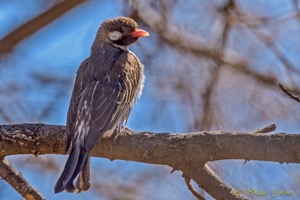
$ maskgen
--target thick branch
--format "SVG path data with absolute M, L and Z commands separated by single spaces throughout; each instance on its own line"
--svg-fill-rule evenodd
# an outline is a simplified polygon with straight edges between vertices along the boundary
M 175 169 L 181 170 L 186 178 L 192 179 L 196 182 L 211 195 L 218 197 L 218 193 L 223 193 L 222 199 L 225 196 L 231 199 L 242 199 L 243 197 L 237 196 L 232 189 L 224 183 L 204 165 L 209 161 L 228 159 L 256 160 L 295 163 L 300 163 L 300 135 L 294 134 L 287 134 L 281 133 L 269 135 L 262 133 L 224 132 L 219 131 L 203 132 L 180 134 L 142 132 L 137 134 L 130 130 L 125 130 L 133 133 L 133 135 L 125 135 L 121 136 L 115 141 L 108 139 L 103 139 L 92 152 L 92 156 L 99 157 L 104 157 L 112 160 L 119 159 L 154 164 L 167 165 Z M 65 126 L 34 124 L 18 124 L 16 125 L 6 125 L 0 126 L 0 156 L 14 155 L 19 154 L 63 154 L 65 145 Z M 194 170 L 196 166 L 199 166 L 199 172 Z M 210 186 L 212 183 L 215 187 Z M 207 184 L 209 180 L 211 184 Z
M 121 136 L 117 139 L 115 143 L 109 139 L 103 139 L 98 146 L 92 153 L 93 156 L 134 161 L 155 164 L 168 165 L 175 168 L 185 162 L 198 162 L 203 163 L 210 161 L 229 159 L 239 159 L 269 161 L 295 163 L 300 163 L 300 134 L 289 134 L 279 133 L 270 135 L 257 133 L 235 132 L 209 131 L 211 132 L 201 132 L 181 134 L 143 132 L 131 135 Z M 65 126 L 33 124 L 17 124 L 15 125 L 4 125 L 0 126 L 0 136 L 1 156 L 20 154 L 63 154 L 65 145 Z M 133 133 L 133 131 L 127 130 Z

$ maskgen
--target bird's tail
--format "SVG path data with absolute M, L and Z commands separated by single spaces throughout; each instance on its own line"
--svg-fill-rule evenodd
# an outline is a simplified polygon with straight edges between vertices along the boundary
M 54 188 L 55 193 L 63 192 L 61 191 L 65 190 L 68 192 L 80 192 L 88 189 L 90 186 L 89 180 L 90 180 L 90 170 L 89 166 L 90 158 L 89 154 L 84 148 L 79 145 L 74 145 L 69 156 L 63 171 L 56 184 Z M 76 177 L 79 174 L 77 182 L 76 187 L 74 187 L 73 182 Z

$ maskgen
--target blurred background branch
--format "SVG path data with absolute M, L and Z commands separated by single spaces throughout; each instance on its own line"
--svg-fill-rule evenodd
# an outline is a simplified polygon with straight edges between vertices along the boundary
M 50 9 L 31 20 L 18 27 L 18 28 L 14 30 L 0 40 L 0 55 L 5 53 L 9 53 L 19 42 L 29 37 L 37 31 L 46 26 L 76 6 L 77 6 L 81 3 L 85 1 L 84 0 L 60 1 L 56 0 L 55 4 Z

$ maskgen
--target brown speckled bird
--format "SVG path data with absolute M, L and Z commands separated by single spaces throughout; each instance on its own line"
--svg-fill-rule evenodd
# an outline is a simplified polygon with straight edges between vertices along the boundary
M 67 136 L 66 151 L 71 147 L 71 151 L 63 171 L 54 188 L 55 194 L 64 190 L 68 192 L 80 192 L 89 189 L 90 185 L 89 181 L 90 177 L 89 167 L 90 157 L 89 155 L 91 151 L 102 137 L 110 137 L 114 134 L 120 134 L 122 128 L 126 123 L 132 108 L 136 101 L 141 95 L 144 82 L 143 66 L 138 59 L 127 47 L 137 41 L 139 37 L 149 36 L 149 32 L 139 29 L 137 24 L 133 19 L 125 17 L 119 17 L 114 19 L 104 21 L 98 31 L 94 42 L 91 49 L 91 53 L 89 57 L 83 61 L 78 70 L 67 117 L 66 132 Z M 78 177 L 76 185 L 74 187 L 73 180 Z

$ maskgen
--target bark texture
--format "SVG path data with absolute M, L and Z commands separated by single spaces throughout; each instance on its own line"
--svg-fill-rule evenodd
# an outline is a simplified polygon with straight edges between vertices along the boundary
M 167 165 L 176 170 L 182 171 L 184 177 L 195 181 L 199 186 L 207 191 L 212 196 L 218 199 L 243 199 L 244 197 L 235 195 L 234 190 L 220 179 L 206 164 L 207 162 L 228 159 L 234 159 L 255 160 L 294 163 L 300 163 L 300 135 L 280 133 L 272 134 L 268 134 L 262 129 L 262 133 L 254 132 L 234 132 L 214 131 L 176 134 L 169 133 L 136 132 L 126 129 L 132 135 L 121 135 L 115 142 L 110 139 L 103 139 L 92 152 L 92 156 L 97 157 L 103 157 L 112 160 L 117 159 L 154 164 Z M 3 159 L 6 156 L 20 154 L 64 154 L 66 136 L 65 135 L 65 126 L 38 124 L 16 124 L 12 125 L 4 125 L 0 126 L 0 155 Z

